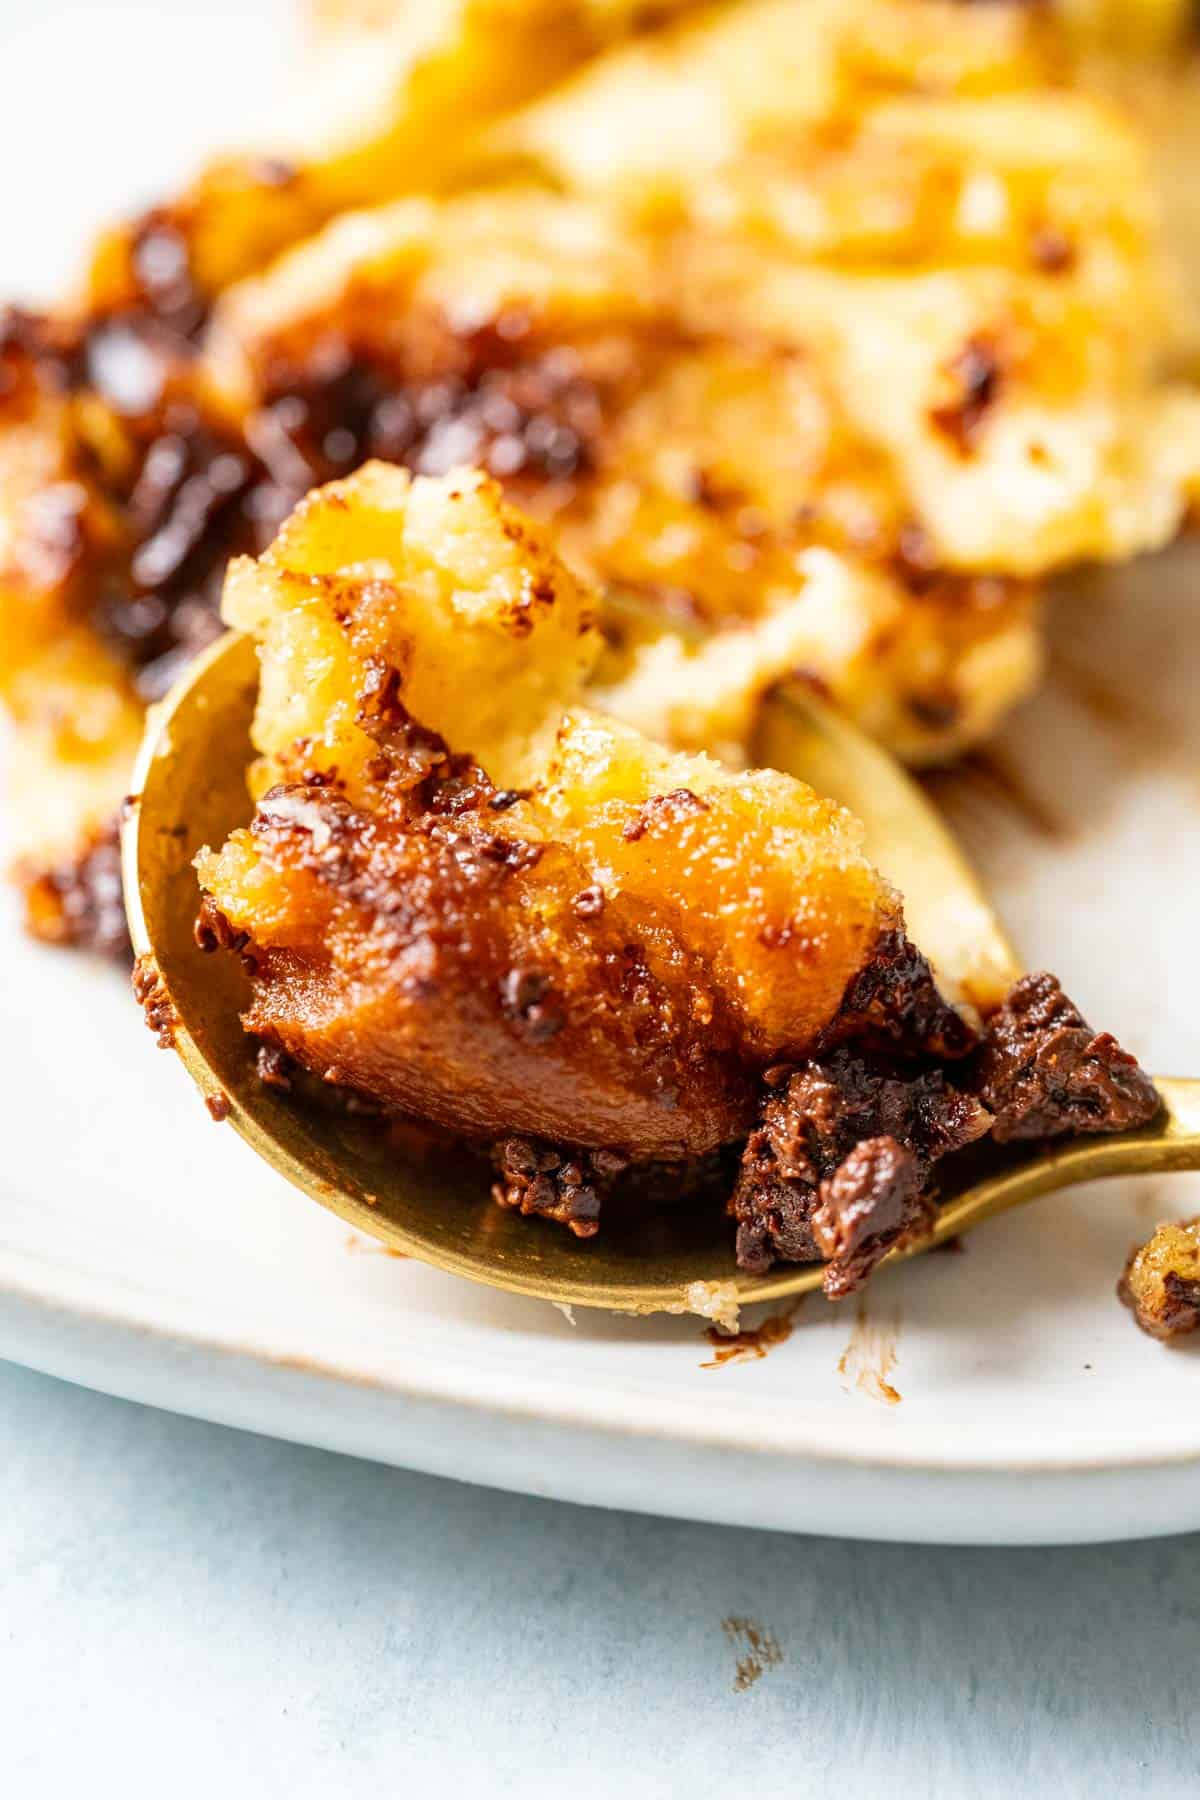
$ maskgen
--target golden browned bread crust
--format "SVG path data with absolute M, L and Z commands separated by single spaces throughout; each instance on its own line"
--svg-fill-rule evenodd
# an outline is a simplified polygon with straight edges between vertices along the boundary
M 1128 1128 L 1157 1109 L 1154 1087 L 1111 1037 L 1093 1034 L 1049 975 L 1022 980 L 982 1033 L 941 997 L 925 958 L 906 940 L 898 900 L 865 860 L 854 822 L 799 783 L 773 773 L 735 774 L 704 758 L 672 754 L 577 702 L 596 647 L 591 598 L 490 479 L 467 470 L 436 481 L 374 465 L 310 495 L 258 562 L 237 561 L 226 584 L 226 617 L 259 638 L 262 678 L 255 723 L 257 809 L 250 827 L 199 857 L 201 947 L 240 954 L 253 986 L 245 1026 L 266 1044 L 265 1079 L 278 1086 L 283 1058 L 338 1088 L 493 1149 L 498 1203 L 593 1235 L 607 1193 L 658 1164 L 696 1206 L 729 1194 L 741 1267 L 762 1272 L 775 1258 L 824 1259 L 830 1298 L 854 1292 L 889 1250 L 929 1229 L 933 1165 L 989 1131 L 1003 1139 Z M 742 1149 L 736 1182 L 724 1150 Z
M 587 599 L 533 526 L 505 506 L 494 483 L 469 474 L 416 482 L 377 465 L 308 499 L 261 561 L 234 568 L 226 613 L 261 637 L 263 677 L 256 727 L 262 794 L 253 825 L 199 865 L 210 908 L 252 962 L 255 999 L 247 1023 L 313 1071 L 421 1116 L 484 1138 L 520 1133 L 646 1159 L 697 1158 L 747 1130 L 754 1109 L 753 1071 L 781 1055 L 802 1055 L 838 1010 L 847 986 L 897 919 L 896 901 L 863 857 L 858 829 L 836 808 L 782 775 L 732 775 L 703 758 L 671 756 L 603 716 L 571 709 L 594 645 Z
M 1150 1335 L 1166 1342 L 1191 1333 L 1200 1325 L 1200 1220 L 1161 1224 L 1146 1243 L 1132 1251 L 1117 1288 L 1119 1297 L 1131 1309 L 1139 1327 Z

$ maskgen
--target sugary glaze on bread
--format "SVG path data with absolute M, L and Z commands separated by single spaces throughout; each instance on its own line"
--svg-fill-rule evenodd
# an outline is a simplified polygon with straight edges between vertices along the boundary
M 703 1156 L 745 1128 L 753 1102 L 752 1069 L 805 1050 L 827 1024 L 882 934 L 898 926 L 897 900 L 865 860 L 856 823 L 801 785 L 775 773 L 732 774 L 707 758 L 673 755 L 579 703 L 581 674 L 597 651 L 589 601 L 535 527 L 508 508 L 493 481 L 464 472 L 435 483 L 375 465 L 308 498 L 264 557 L 232 567 L 225 616 L 261 639 L 263 680 L 255 729 L 261 796 L 254 825 L 199 864 L 206 894 L 255 962 L 255 1003 L 247 1022 L 309 1067 L 442 1124 L 496 1138 L 512 1129 L 645 1158 Z
M 281 1057 L 341 1090 L 493 1150 L 499 1202 L 593 1235 L 607 1191 L 623 1181 L 665 1181 L 694 1204 L 729 1202 L 742 1267 L 761 1271 L 777 1257 L 827 1260 L 826 1293 L 839 1298 L 859 1285 L 890 1246 L 928 1226 L 933 1165 L 990 1130 L 998 1139 L 1126 1129 L 1157 1109 L 1155 1088 L 1113 1038 L 1092 1032 L 1049 975 L 1020 981 L 982 1033 L 940 996 L 925 958 L 905 938 L 900 900 L 867 862 L 857 822 L 799 782 L 774 772 L 735 773 L 705 757 L 672 753 L 581 703 L 581 683 L 597 650 L 592 598 L 490 478 L 465 470 L 437 480 L 373 464 L 304 500 L 262 558 L 235 561 L 226 584 L 225 618 L 259 640 L 262 676 L 254 728 L 253 823 L 200 857 L 199 943 L 241 956 L 254 994 L 243 1023 L 262 1039 L 274 1082 Z

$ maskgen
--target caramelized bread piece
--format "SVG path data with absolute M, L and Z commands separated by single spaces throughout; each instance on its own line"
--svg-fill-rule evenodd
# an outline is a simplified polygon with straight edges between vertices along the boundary
M 1118 1296 L 1133 1312 L 1139 1327 L 1150 1335 L 1166 1341 L 1192 1333 L 1200 1323 L 1200 1219 L 1160 1224 L 1149 1241 L 1132 1252 L 1118 1285 Z
M 991 1130 L 1004 1139 L 1130 1127 L 1157 1109 L 1154 1087 L 1110 1037 L 1094 1035 L 1048 975 L 1024 979 L 980 1035 L 939 993 L 926 960 L 905 938 L 899 899 L 867 862 L 855 821 L 781 773 L 736 774 L 704 757 L 671 753 L 578 701 L 598 646 L 590 596 L 487 475 L 463 470 L 435 480 L 376 464 L 308 496 L 260 559 L 235 561 L 225 587 L 225 617 L 260 642 L 253 824 L 200 855 L 199 943 L 241 955 L 254 993 L 243 1022 L 266 1043 L 272 1080 L 282 1054 L 334 1085 L 494 1149 L 500 1203 L 593 1234 L 605 1194 L 635 1166 L 656 1165 L 698 1205 L 732 1172 L 724 1146 L 742 1148 L 731 1197 L 740 1266 L 761 1272 L 777 1257 L 827 1260 L 826 1293 L 839 1298 L 858 1287 L 889 1249 L 929 1228 L 934 1163 Z
M 467 473 L 423 481 L 377 465 L 309 497 L 265 556 L 230 570 L 225 615 L 261 639 L 263 679 L 256 723 L 258 809 L 253 826 L 199 860 L 210 933 L 238 941 L 253 966 L 254 1000 L 246 1025 L 331 1081 L 359 1088 L 400 1109 L 485 1139 L 518 1134 L 643 1158 L 696 1158 L 745 1132 L 754 1113 L 756 1072 L 781 1055 L 803 1056 L 836 1012 L 848 985 L 899 921 L 898 902 L 865 859 L 856 823 L 802 785 L 777 774 L 732 775 L 704 757 L 674 756 L 577 703 L 581 675 L 597 649 L 588 598 L 531 524 L 505 506 L 493 481 Z
M 916 761 L 934 759 L 983 733 L 1033 680 L 1038 666 L 1034 597 L 1029 582 L 945 568 L 908 500 L 902 467 L 879 452 L 842 406 L 820 333 L 804 348 L 741 327 L 716 334 L 685 323 L 670 279 L 644 241 L 594 205 L 516 189 L 450 202 L 411 202 L 342 221 L 259 280 L 232 289 L 216 312 L 210 361 L 216 383 L 262 453 L 306 483 L 332 477 L 373 453 L 435 475 L 462 458 L 484 463 L 522 506 L 554 523 L 562 552 L 611 599 L 605 623 L 612 652 L 597 676 L 598 703 L 668 742 L 740 755 L 763 687 L 794 669 L 814 677 L 867 728 Z M 620 605 L 628 596 L 640 603 L 640 618 Z
M 1191 393 L 1156 381 L 1170 332 L 1155 232 L 1157 213 L 1144 139 L 1119 109 L 1065 85 L 1066 64 L 1035 9 L 888 4 L 806 6 L 804 33 L 788 0 L 750 0 L 602 57 L 502 127 L 495 153 L 501 168 L 515 159 L 571 192 L 605 197 L 626 217 L 664 238 L 688 317 L 709 330 L 758 332 L 819 361 L 848 424 L 890 466 L 938 566 L 1032 576 L 1081 557 L 1125 557 L 1169 539 L 1197 494 L 1200 475 L 1200 407 Z M 621 133 L 604 135 L 600 120 L 621 117 Z

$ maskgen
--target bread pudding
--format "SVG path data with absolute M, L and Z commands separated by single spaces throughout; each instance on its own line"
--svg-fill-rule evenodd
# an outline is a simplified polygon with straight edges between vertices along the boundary
M 899 470 L 850 417 L 818 334 L 804 348 L 744 329 L 713 331 L 689 316 L 651 248 L 595 205 L 525 188 L 443 202 L 410 202 L 342 221 L 258 280 L 232 289 L 215 311 L 209 350 L 216 380 L 264 453 L 295 466 L 297 485 L 328 478 L 374 454 L 435 474 L 463 459 L 482 461 L 522 505 L 550 522 L 568 559 L 605 593 L 609 654 L 595 677 L 602 704 L 666 741 L 738 757 L 763 687 L 793 669 L 817 681 L 868 728 L 914 759 L 930 760 L 980 736 L 1033 679 L 1035 599 L 1027 579 L 945 569 L 912 508 Z
M 142 710 L 218 629 L 217 600 L 229 556 L 259 552 L 302 493 L 377 456 L 430 475 L 473 460 L 547 524 L 575 573 L 599 589 L 603 652 L 590 672 L 592 702 L 666 744 L 744 762 L 760 694 L 785 674 L 811 681 L 908 761 L 939 762 L 982 739 L 1039 677 L 1039 588 L 1048 572 L 1084 560 L 1123 558 L 1168 541 L 1194 501 L 1200 446 L 1196 398 L 1159 373 L 1172 345 L 1143 140 L 1117 109 L 1080 91 L 1060 9 L 923 0 L 749 0 L 725 6 L 622 0 L 342 0 L 324 9 L 318 127 L 212 166 L 188 190 L 103 239 L 82 296 L 48 315 L 9 314 L 0 334 L 0 696 L 17 724 L 16 833 L 32 928 L 56 942 L 120 943 L 112 828 Z M 1107 36 L 1110 8 L 1073 18 L 1090 44 Z
M 852 1292 L 890 1247 L 928 1228 L 935 1163 L 990 1131 L 1001 1139 L 1123 1129 L 1153 1116 L 1159 1101 L 1151 1083 L 1111 1038 L 1093 1034 L 1048 975 L 1024 980 L 986 1023 L 949 1004 L 905 933 L 902 900 L 866 859 L 857 822 L 794 778 L 668 750 L 588 705 L 584 679 L 599 650 L 594 598 L 487 474 L 463 469 L 436 480 L 371 463 L 305 499 L 261 558 L 234 561 L 225 586 L 224 617 L 259 640 L 262 676 L 254 727 L 253 822 L 199 857 L 198 942 L 243 959 L 254 995 L 243 1022 L 264 1044 L 272 1080 L 281 1055 L 326 1083 L 493 1151 L 499 1202 L 593 1235 L 609 1191 L 666 1168 L 697 1204 L 727 1202 L 743 1268 L 761 1271 L 777 1258 L 825 1261 L 830 1296 Z
M 1167 1342 L 1191 1334 L 1200 1324 L 1200 1220 L 1193 1219 L 1176 1223 L 1170 1222 L 1160 1225 L 1150 1239 L 1131 1254 L 1118 1286 L 1118 1295 L 1132 1311 L 1138 1325 L 1151 1336 Z

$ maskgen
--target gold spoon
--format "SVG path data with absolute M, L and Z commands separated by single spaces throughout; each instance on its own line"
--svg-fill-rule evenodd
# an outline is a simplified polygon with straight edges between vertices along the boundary
M 709 1291 L 694 1284 L 722 1283 L 725 1298 L 741 1304 L 799 1294 L 821 1285 L 821 1265 L 783 1265 L 764 1277 L 747 1276 L 735 1268 L 731 1225 L 716 1208 L 610 1221 L 597 1239 L 582 1243 L 558 1225 L 520 1217 L 489 1202 L 484 1165 L 439 1143 L 397 1148 L 373 1125 L 338 1110 L 302 1104 L 263 1085 L 255 1074 L 254 1046 L 238 1022 L 249 997 L 247 979 L 233 956 L 205 956 L 192 938 L 199 893 L 191 861 L 202 844 L 218 845 L 250 812 L 245 780 L 259 671 L 253 642 L 231 633 L 212 647 L 149 717 L 123 833 L 125 893 L 135 951 L 153 956 L 175 1016 L 174 1045 L 201 1091 L 268 1164 L 327 1208 L 392 1249 L 469 1279 L 551 1301 L 637 1312 L 699 1310 Z M 984 1008 L 997 1003 L 1022 970 L 971 868 L 925 796 L 884 751 L 805 690 L 789 685 L 768 699 L 755 749 L 757 762 L 792 773 L 849 807 L 866 825 L 869 854 L 903 893 L 910 930 L 947 983 Z M 1078 1139 L 1054 1147 L 986 1148 L 944 1166 L 937 1225 L 922 1243 L 895 1256 L 929 1248 L 1011 1207 L 1066 1186 L 1106 1176 L 1200 1168 L 1200 1081 L 1159 1080 L 1165 1106 L 1152 1124 L 1121 1136 Z

